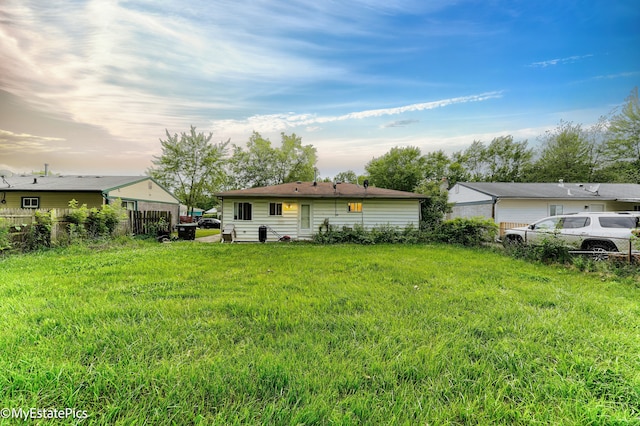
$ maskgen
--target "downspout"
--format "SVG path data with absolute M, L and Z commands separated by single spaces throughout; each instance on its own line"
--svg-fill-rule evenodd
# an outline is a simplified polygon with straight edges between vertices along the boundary
M 500 200 L 499 197 L 495 197 L 493 198 L 492 211 L 492 218 L 495 224 L 496 222 L 496 218 L 497 204 L 498 204 Z
M 221 233 L 224 227 L 224 201 L 223 197 L 218 196 L 220 208 L 217 215 L 219 220 L 221 221 L 220 227 L 220 231 Z

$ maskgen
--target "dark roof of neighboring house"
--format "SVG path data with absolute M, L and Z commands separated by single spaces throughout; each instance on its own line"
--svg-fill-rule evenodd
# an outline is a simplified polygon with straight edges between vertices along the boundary
M 146 180 L 151 178 L 147 176 L 53 176 L 31 175 L 15 175 L 4 179 L 7 183 L 0 181 L 0 191 L 55 191 L 66 192 L 70 191 L 81 192 L 107 192 L 122 187 Z
M 590 200 L 598 199 L 602 200 L 635 201 L 640 201 L 640 184 L 616 183 L 518 183 L 496 182 L 460 182 L 459 185 L 469 188 L 496 198 L 516 198 L 537 199 L 535 198 Z
M 330 182 L 294 182 L 277 185 L 222 192 L 215 194 L 220 197 L 281 198 L 375 198 L 398 199 L 424 199 L 429 197 L 424 195 L 410 192 L 400 191 L 374 187 L 370 186 L 366 188 L 364 186 L 350 183 L 336 183 L 334 189 L 334 184 Z

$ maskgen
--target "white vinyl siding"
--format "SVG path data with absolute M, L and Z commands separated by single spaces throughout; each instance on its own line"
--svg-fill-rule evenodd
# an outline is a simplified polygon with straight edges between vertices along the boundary
M 256 199 L 234 199 L 224 198 L 222 208 L 222 214 L 223 226 L 231 223 L 235 225 L 237 241 L 258 241 L 258 228 L 263 225 L 268 226 L 267 238 L 268 242 L 278 241 L 278 236 L 272 230 L 281 236 L 288 236 L 293 239 L 308 238 L 317 233 L 325 218 L 329 220 L 330 225 L 338 227 L 360 224 L 369 229 L 378 225 L 387 225 L 403 228 L 410 224 L 419 227 L 420 205 L 418 200 L 368 199 L 357 200 L 347 199 L 294 199 L 290 200 Z M 234 220 L 234 203 L 251 202 L 252 206 L 252 221 Z M 310 229 L 303 230 L 306 213 L 302 217 L 300 209 L 302 204 L 309 205 L 309 221 Z M 270 203 L 282 203 L 282 216 L 270 215 Z M 348 212 L 348 206 L 350 202 L 362 203 L 362 212 Z
M 493 198 L 489 195 L 480 192 L 470 188 L 457 184 L 449 191 L 448 202 L 452 203 L 456 203 L 460 202 L 467 203 L 481 202 L 483 201 L 487 202 L 491 202 Z
M 348 212 L 345 206 L 345 200 L 338 200 L 334 204 L 334 200 L 315 200 L 313 207 L 313 217 L 314 225 L 312 227 L 315 233 L 326 219 L 330 220 L 328 224 L 339 227 L 360 224 L 369 229 L 376 226 L 387 225 L 403 228 L 412 223 L 415 227 L 419 226 L 420 209 L 419 200 L 404 200 L 364 199 L 362 202 L 362 210 L 360 213 Z
M 564 214 L 578 213 L 583 212 L 590 211 L 589 206 L 590 203 L 582 200 L 572 200 L 568 201 L 562 200 L 549 200 L 545 199 L 539 200 L 507 199 L 502 199 L 496 205 L 496 216 L 495 221 L 498 225 L 502 222 L 529 224 L 545 217 L 549 216 L 549 205 L 562 205 Z M 624 209 L 621 203 L 607 202 L 604 205 L 604 211 L 615 211 Z
M 294 239 L 297 238 L 298 226 L 298 205 L 296 201 L 290 200 L 281 200 L 275 201 L 267 199 L 232 199 L 224 198 L 222 206 L 222 217 L 223 227 L 228 224 L 234 224 L 236 232 L 237 241 L 242 242 L 258 241 L 258 230 L 260 226 L 264 225 L 270 228 L 267 232 L 267 242 L 278 241 L 278 236 L 272 230 L 276 232 L 281 236 L 287 235 Z M 252 204 L 252 217 L 250 221 L 242 220 L 234 220 L 234 204 L 247 202 Z M 270 204 L 275 202 L 282 204 L 282 215 L 270 215 Z
M 108 198 L 115 198 L 139 200 L 172 204 L 179 204 L 178 200 L 165 190 L 150 179 L 146 179 L 136 183 L 113 189 L 108 193 Z

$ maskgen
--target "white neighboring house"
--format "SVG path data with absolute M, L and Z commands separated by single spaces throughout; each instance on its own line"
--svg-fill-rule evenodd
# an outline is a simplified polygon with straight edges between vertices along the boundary
M 278 185 L 222 192 L 215 195 L 221 200 L 222 222 L 222 229 L 231 224 L 235 227 L 235 240 L 242 242 L 259 241 L 259 226 L 268 226 L 267 241 L 277 241 L 281 235 L 301 240 L 310 239 L 315 235 L 327 220 L 330 225 L 338 227 L 360 225 L 368 229 L 378 225 L 388 225 L 400 228 L 410 226 L 419 227 L 422 200 L 428 197 L 420 194 L 346 183 L 316 182 L 296 182 Z
M 501 230 L 520 225 L 529 224 L 544 217 L 570 213 L 610 211 L 640 211 L 640 184 L 595 183 L 542 183 L 462 182 L 453 186 L 449 191 L 449 202 L 453 204 L 453 211 L 449 214 L 448 218 L 465 217 L 482 217 L 494 219 L 495 223 L 501 226 Z

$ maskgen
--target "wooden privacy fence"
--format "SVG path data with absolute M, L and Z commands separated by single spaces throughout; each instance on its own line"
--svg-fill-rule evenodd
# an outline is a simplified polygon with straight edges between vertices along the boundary
M 50 210 L 40 209 L 20 209 L 14 208 L 12 209 L 0 209 L 0 219 L 3 219 L 4 223 L 9 226 L 18 226 L 29 225 L 35 222 L 36 213 L 47 214 L 52 214 L 54 222 L 63 221 L 65 217 L 72 209 L 54 209 Z
M 529 225 L 529 224 L 518 223 L 514 222 L 500 222 L 499 227 L 499 235 L 501 239 L 504 235 L 506 230 L 519 227 L 525 227 Z
M 167 211 L 129 211 L 129 226 L 130 232 L 136 235 L 156 233 L 158 231 L 170 231 L 171 225 L 171 212 Z
M 55 240 L 58 234 L 65 231 L 69 222 L 66 221 L 66 216 L 74 209 L 0 209 L 0 222 L 7 226 L 15 228 L 19 228 L 36 222 L 36 212 L 43 214 L 51 215 L 52 219 L 52 240 Z M 116 231 L 118 233 L 131 233 L 137 235 L 151 232 L 163 227 L 170 231 L 171 223 L 171 212 L 167 211 L 128 211 L 127 217 L 121 222 Z

